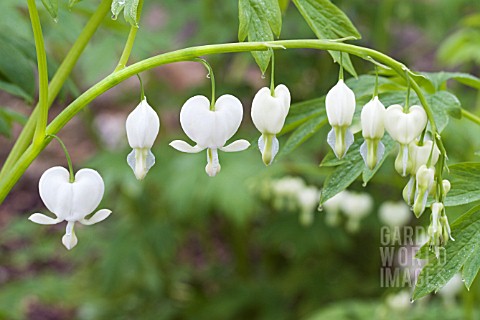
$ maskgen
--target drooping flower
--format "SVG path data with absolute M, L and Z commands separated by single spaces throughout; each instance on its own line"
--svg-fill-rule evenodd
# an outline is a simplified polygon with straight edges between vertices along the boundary
M 57 218 L 52 218 L 46 215 L 39 213 L 32 214 L 29 218 L 32 222 L 45 225 L 56 224 L 67 220 L 66 232 L 61 241 L 68 250 L 72 249 L 78 242 L 74 229 L 75 221 L 85 225 L 91 225 L 104 220 L 110 215 L 111 211 L 107 209 L 101 209 L 88 219 L 85 218 L 96 209 L 102 199 L 104 192 L 104 183 L 102 178 L 97 171 L 90 169 L 82 169 L 77 172 L 73 183 L 69 181 L 69 171 L 62 167 L 56 166 L 45 171 L 39 181 L 39 190 L 40 196 L 45 205 Z
M 413 211 L 418 218 L 424 212 L 429 192 L 430 192 L 434 184 L 435 173 L 435 169 L 431 166 L 430 168 L 425 165 L 421 165 L 416 174 L 416 180 L 415 201 L 413 207 Z
M 349 127 L 352 122 L 356 104 L 354 92 L 340 79 L 336 85 L 327 93 L 325 103 L 328 121 L 332 128 L 327 137 L 327 141 L 337 157 L 339 159 L 343 157 L 352 144 L 354 139 Z
M 407 172 L 411 170 L 411 161 L 409 161 L 408 145 L 418 137 L 426 127 L 427 121 L 427 116 L 425 111 L 422 107 L 415 105 L 410 107 L 406 113 L 402 106 L 397 104 L 386 108 L 385 121 L 384 120 L 385 128 L 392 138 L 400 144 L 400 150 L 395 162 L 395 168 L 402 176 L 406 176 Z
M 309 226 L 313 223 L 314 213 L 317 207 L 319 202 L 320 192 L 315 186 L 309 186 L 304 188 L 297 191 L 297 199 L 299 206 L 301 210 L 300 215 L 300 220 L 301 224 L 305 226 Z
M 395 202 L 389 201 L 385 201 L 379 208 L 379 216 L 381 221 L 385 224 L 391 227 L 400 227 L 406 225 L 410 219 L 411 215 L 410 208 L 402 201 Z
M 207 149 L 207 164 L 205 170 L 209 176 L 214 176 L 219 173 L 221 168 L 218 157 L 218 150 L 226 152 L 233 152 L 245 150 L 251 145 L 247 140 L 237 140 L 226 146 L 226 142 L 235 134 L 239 127 L 243 116 L 243 110 L 241 102 L 235 97 L 231 95 L 224 95 L 218 98 L 214 106 L 213 110 L 210 110 L 210 102 L 205 96 L 197 95 L 187 100 L 183 106 L 180 113 L 180 120 L 181 126 L 187 136 L 197 144 L 191 147 L 187 142 L 180 140 L 171 141 L 170 146 L 182 152 L 191 153 L 197 153 Z
M 270 165 L 272 162 L 279 149 L 279 143 L 276 136 L 282 129 L 290 107 L 291 96 L 289 90 L 284 84 L 276 86 L 273 97 L 269 88 L 265 87 L 259 90 L 255 96 L 252 103 L 251 114 L 252 120 L 255 126 L 262 134 L 258 141 L 259 148 L 262 154 L 262 160 L 266 165 Z
M 376 96 L 362 108 L 361 117 L 362 134 L 365 140 L 360 149 L 360 151 L 366 165 L 373 170 L 383 155 L 385 148 L 381 140 L 384 134 L 385 129 L 384 128 L 385 108 L 378 98 L 378 96 Z
M 320 210 L 325 209 L 326 215 L 326 224 L 333 226 L 337 226 L 340 221 L 339 213 L 341 209 L 341 205 L 348 197 L 348 191 L 344 190 L 334 196 L 330 198 L 322 204 Z
M 360 226 L 360 221 L 366 216 L 370 213 L 373 207 L 373 199 L 369 194 L 365 193 L 361 193 L 347 192 L 343 199 L 344 201 L 340 204 L 340 208 L 348 218 L 347 224 L 346 226 L 348 231 L 353 232 L 357 232 Z
M 437 162 L 439 158 L 440 152 L 437 146 L 433 144 L 433 141 L 429 140 L 423 142 L 423 145 L 419 146 L 418 142 L 414 141 L 409 144 L 409 153 L 412 164 L 410 174 L 415 175 L 418 170 L 422 165 L 426 165 L 431 154 L 431 166 L 434 166 Z
M 127 157 L 127 162 L 134 172 L 137 179 L 142 181 L 149 170 L 155 164 L 155 158 L 150 149 L 151 149 L 159 131 L 160 123 L 158 115 L 148 103 L 146 98 L 128 115 L 126 122 L 126 128 L 128 141 L 133 150 Z

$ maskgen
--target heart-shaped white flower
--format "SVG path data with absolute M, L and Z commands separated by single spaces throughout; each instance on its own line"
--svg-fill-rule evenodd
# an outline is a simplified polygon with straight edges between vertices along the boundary
M 409 152 L 412 163 L 412 167 L 410 173 L 411 175 L 415 175 L 418 170 L 422 165 L 426 165 L 431 154 L 431 161 L 430 165 L 433 166 L 436 164 L 439 158 L 440 152 L 436 144 L 434 145 L 432 140 L 424 141 L 422 146 L 418 145 L 416 140 L 409 144 Z
M 404 112 L 403 106 L 397 104 L 391 106 L 386 109 L 385 120 L 385 128 L 393 139 L 402 145 L 407 145 L 419 136 L 425 128 L 427 123 L 427 116 L 425 111 L 422 107 L 415 105 L 409 108 L 408 112 Z
M 146 175 L 149 170 L 155 163 L 155 158 L 150 150 L 158 134 L 160 126 L 159 118 L 157 114 L 149 104 L 145 98 L 128 116 L 126 122 L 126 131 L 129 144 L 133 150 L 127 157 L 127 162 L 134 172 L 137 179 L 142 180 Z
M 91 225 L 104 220 L 110 215 L 111 211 L 107 209 L 102 209 L 96 212 L 90 219 L 84 218 L 93 212 L 99 204 L 103 196 L 104 190 L 104 183 L 102 178 L 97 171 L 90 169 L 81 169 L 76 173 L 74 182 L 69 182 L 69 171 L 62 167 L 58 166 L 49 169 L 44 172 L 39 182 L 39 190 L 40 196 L 45 205 L 56 217 L 55 219 L 40 213 L 34 213 L 28 218 L 33 222 L 46 225 L 67 221 L 66 233 L 61 240 L 65 246 L 69 250 L 75 246 L 78 241 L 75 235 L 74 228 L 74 223 L 79 222 L 85 225 Z
M 191 153 L 197 153 L 207 148 L 207 162 L 206 171 L 209 176 L 215 176 L 221 169 L 218 159 L 218 149 L 227 152 L 233 152 L 245 150 L 249 147 L 250 143 L 245 140 L 237 140 L 226 146 L 226 142 L 235 134 L 239 127 L 243 116 L 243 108 L 240 100 L 231 95 L 224 95 L 218 98 L 214 106 L 213 110 L 210 110 L 210 102 L 205 96 L 197 95 L 187 100 L 183 106 L 180 113 L 180 123 L 187 136 L 197 144 L 191 147 L 187 142 L 180 140 L 171 141 L 170 146 L 182 152 Z
M 251 114 L 252 120 L 255 126 L 262 134 L 258 142 L 259 148 L 262 154 L 262 158 L 265 164 L 268 165 L 272 163 L 275 156 L 278 152 L 279 147 L 279 143 L 276 136 L 282 129 L 290 107 L 291 97 L 288 89 L 285 85 L 281 84 L 275 88 L 273 97 L 270 89 L 266 87 L 260 89 L 255 96 L 252 103 Z
M 400 144 L 400 150 L 395 161 L 395 168 L 402 176 L 406 176 L 407 172 L 412 170 L 412 164 L 409 155 L 408 145 L 418 137 L 426 127 L 427 121 L 427 116 L 425 111 L 422 107 L 415 105 L 409 108 L 408 112 L 405 112 L 402 106 L 397 104 L 398 105 L 393 105 L 387 108 L 385 116 L 385 128 L 392 138 Z
M 332 128 L 327 137 L 327 141 L 337 157 L 338 158 L 342 158 L 352 144 L 354 139 L 353 135 L 348 128 L 351 125 L 355 109 L 356 102 L 354 92 L 340 79 L 336 85 L 327 93 L 325 103 L 326 111 L 328 120 Z

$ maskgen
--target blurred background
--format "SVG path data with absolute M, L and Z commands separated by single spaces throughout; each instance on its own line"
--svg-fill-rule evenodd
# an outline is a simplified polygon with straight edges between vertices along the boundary
M 139 80 L 131 78 L 92 102 L 59 133 L 71 154 L 76 170 L 85 167 L 97 169 L 105 179 L 106 191 L 101 207 L 114 211 L 106 221 L 91 227 L 76 226 L 79 243 L 70 253 L 60 244 L 65 225 L 41 226 L 26 220 L 32 212 L 47 212 L 38 194 L 38 180 L 45 169 L 57 165 L 67 166 L 59 144 L 52 142 L 26 173 L 0 208 L 0 319 L 412 319 L 479 319 L 480 287 L 477 279 L 468 293 L 457 277 L 441 292 L 410 304 L 411 283 L 403 282 L 387 285 L 381 280 L 386 269 L 410 274 L 417 267 L 410 254 L 408 264 L 398 257 L 385 268 L 381 247 L 393 247 L 396 254 L 408 253 L 423 242 L 421 234 L 411 243 L 382 243 L 382 236 L 388 228 L 429 225 L 428 214 L 417 220 L 398 203 L 406 180 L 396 175 L 390 158 L 366 187 L 356 181 L 337 203 L 333 201 L 321 211 L 317 211 L 319 189 L 331 170 L 318 166 L 329 150 L 326 141 L 326 126 L 292 153 L 278 158 L 272 166 L 266 168 L 256 147 L 234 154 L 220 153 L 222 172 L 212 179 L 204 173 L 205 154 L 181 154 L 168 146 L 169 141 L 186 138 L 179 126 L 179 109 L 190 96 L 210 93 L 210 81 L 202 64 L 191 62 L 163 66 L 142 74 L 146 96 L 161 117 L 161 131 L 153 150 L 157 163 L 142 182 L 136 180 L 125 159 L 129 149 L 124 128 L 125 118 L 139 102 Z M 418 71 L 455 70 L 480 76 L 480 2 L 473 0 L 368 1 L 344 0 L 333 2 L 346 12 L 364 37 L 356 43 L 383 51 Z M 196 45 L 237 41 L 238 18 L 237 1 L 189 0 L 146 1 L 131 62 L 170 50 Z M 34 46 L 26 6 L 21 0 L 2 0 L 0 4 L 0 71 L 14 86 L 1 81 L 0 158 L 3 163 L 35 100 Z M 130 28 L 122 18 L 114 21 L 107 16 L 50 112 L 52 118 L 83 91 L 114 70 Z M 295 103 L 323 96 L 336 82 L 338 69 L 327 53 L 309 50 L 289 50 L 276 53 L 276 82 L 288 85 Z M 218 95 L 231 92 L 244 103 L 244 122 L 235 137 L 256 141 L 259 135 L 250 121 L 249 110 L 255 91 L 269 83 L 261 74 L 249 52 L 207 57 L 215 72 Z M 57 23 L 52 20 L 38 1 L 52 74 L 97 5 L 97 0 L 83 0 L 71 9 L 62 0 Z M 480 143 L 471 138 L 480 130 L 465 120 L 451 120 L 443 135 L 451 162 L 475 160 Z M 315 37 L 292 4 L 284 16 L 281 39 Z M 477 91 L 449 82 L 465 109 L 480 113 L 480 99 Z M 352 57 L 359 74 L 372 72 L 372 65 Z M 448 209 L 450 221 L 467 210 L 464 206 Z M 341 203 L 365 203 L 362 215 Z M 385 203 L 397 206 L 385 210 Z

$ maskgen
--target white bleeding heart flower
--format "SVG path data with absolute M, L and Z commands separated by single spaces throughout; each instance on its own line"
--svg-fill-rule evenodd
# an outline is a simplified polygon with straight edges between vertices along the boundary
M 406 176 L 407 172 L 411 170 L 412 165 L 409 158 L 408 145 L 418 137 L 426 127 L 427 121 L 427 116 L 425 111 L 422 107 L 415 105 L 410 107 L 406 113 L 402 106 L 397 104 L 391 106 L 386 109 L 385 120 L 384 122 L 385 128 L 392 138 L 400 144 L 400 150 L 395 162 L 395 168 L 402 176 Z
M 134 172 L 137 179 L 142 181 L 149 170 L 155 164 L 155 158 L 150 149 L 151 149 L 159 131 L 160 125 L 160 121 L 158 115 L 148 103 L 146 98 L 128 115 L 126 122 L 126 131 L 129 144 L 133 150 L 127 157 L 127 162 Z
M 340 203 L 340 208 L 348 218 L 346 227 L 348 231 L 353 232 L 357 232 L 360 226 L 360 221 L 372 211 L 373 207 L 373 199 L 369 194 L 365 193 L 361 193 L 347 192 L 343 198 L 343 202 Z
M 252 120 L 255 126 L 262 134 L 258 141 L 259 148 L 262 154 L 262 160 L 266 165 L 270 165 L 278 151 L 279 147 L 279 143 L 276 136 L 282 129 L 290 107 L 291 96 L 289 90 L 285 85 L 281 84 L 276 87 L 274 91 L 274 96 L 271 95 L 271 91 L 269 88 L 265 87 L 259 90 L 255 96 L 252 103 L 251 114 Z
M 434 167 L 429 168 L 425 165 L 421 165 L 416 174 L 416 180 L 415 201 L 413 207 L 413 211 L 418 218 L 424 212 L 428 196 L 428 195 L 434 184 L 435 175 L 435 171 Z
M 343 157 L 353 142 L 354 138 L 352 133 L 348 128 L 352 122 L 356 104 L 354 92 L 340 79 L 336 85 L 327 93 L 325 103 L 328 121 L 332 128 L 327 137 L 327 141 L 337 157 L 339 159 Z
M 90 169 L 81 169 L 75 174 L 74 182 L 70 182 L 70 178 L 69 171 L 62 167 L 56 166 L 45 171 L 41 177 L 39 183 L 39 190 L 40 196 L 45 205 L 57 218 L 52 218 L 46 215 L 39 213 L 32 214 L 29 218 L 32 222 L 45 225 L 56 224 L 67 220 L 66 232 L 61 241 L 68 250 L 72 249 L 78 241 L 74 231 L 74 227 L 75 221 L 85 225 L 91 225 L 104 220 L 112 213 L 107 209 L 101 209 L 88 219 L 85 217 L 92 213 L 98 206 L 104 194 L 104 183 L 102 178 L 97 171 Z
M 360 152 L 365 163 L 372 171 L 384 154 L 385 148 L 381 140 L 384 134 L 384 120 L 386 111 L 384 106 L 379 100 L 378 96 L 376 96 L 362 108 L 361 117 L 362 134 L 365 139 L 365 141 L 360 148 Z
M 214 176 L 219 173 L 221 168 L 218 157 L 218 150 L 229 152 L 241 151 L 246 149 L 251 145 L 247 140 L 237 140 L 226 146 L 226 142 L 235 134 L 239 127 L 243 116 L 243 108 L 240 100 L 231 95 L 224 95 L 218 98 L 212 111 L 210 109 L 210 102 L 205 96 L 197 95 L 187 100 L 183 106 L 180 113 L 180 120 L 181 126 L 187 136 L 197 144 L 191 147 L 187 142 L 180 140 L 171 141 L 170 146 L 182 152 L 191 153 L 197 153 L 207 149 L 207 164 L 205 170 L 209 176 Z
M 410 173 L 411 175 L 415 175 L 418 170 L 422 165 L 426 165 L 431 154 L 432 155 L 431 160 L 431 166 L 435 165 L 439 159 L 440 151 L 437 146 L 433 144 L 433 141 L 429 140 L 423 142 L 423 145 L 421 146 L 415 141 L 409 144 L 409 150 L 410 158 L 412 162 Z
M 411 215 L 410 208 L 402 201 L 394 202 L 390 201 L 386 201 L 380 206 L 378 211 L 380 219 L 383 223 L 391 227 L 400 227 L 406 225 L 410 219 Z
M 301 210 L 300 215 L 300 223 L 305 226 L 309 226 L 313 223 L 314 213 L 318 205 L 320 196 L 320 191 L 316 188 L 312 186 L 310 186 L 297 190 L 297 199 L 299 206 Z

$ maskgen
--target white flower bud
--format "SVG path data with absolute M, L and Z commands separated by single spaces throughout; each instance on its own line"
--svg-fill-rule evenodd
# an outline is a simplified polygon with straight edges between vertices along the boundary
M 413 206 L 413 210 L 416 216 L 420 217 L 423 212 L 424 212 L 428 196 L 428 195 L 434 184 L 435 172 L 435 168 L 429 168 L 425 165 L 422 165 L 418 170 L 416 176 L 416 182 L 415 201 Z
M 332 129 L 329 133 L 327 139 L 328 143 L 338 158 L 342 158 L 345 154 L 353 142 L 353 135 L 348 128 L 351 124 L 355 110 L 355 104 L 356 104 L 354 92 L 345 84 L 343 80 L 339 80 L 337 84 L 327 93 L 325 102 L 327 117 Z
M 376 96 L 362 108 L 361 117 L 362 134 L 365 139 L 365 141 L 360 148 L 360 152 L 367 167 L 373 170 L 374 168 L 383 156 L 385 148 L 381 140 L 384 134 L 384 126 L 385 108 L 378 98 L 378 96 Z
M 433 141 L 429 140 L 428 141 L 424 141 L 423 145 L 419 146 L 415 141 L 409 144 L 409 153 L 412 164 L 410 171 L 410 174 L 415 175 L 418 170 L 422 165 L 426 165 L 431 153 L 432 155 L 431 162 L 431 166 L 433 166 L 437 163 L 440 153 L 440 152 L 436 144 L 434 145 Z M 433 146 L 433 151 L 431 150 Z
M 126 122 L 126 128 L 128 141 L 133 150 L 127 157 L 127 161 L 134 172 L 137 179 L 142 180 L 146 175 L 149 170 L 155 163 L 155 158 L 150 150 L 158 134 L 160 126 L 159 117 L 149 104 L 145 98 L 128 116 Z
M 259 148 L 262 154 L 262 160 L 266 165 L 270 165 L 278 151 L 279 147 L 279 143 L 276 136 L 282 129 L 290 107 L 291 96 L 289 90 L 285 85 L 281 84 L 276 87 L 274 91 L 274 96 L 271 95 L 271 91 L 269 88 L 265 87 L 259 90 L 255 96 L 252 103 L 251 114 L 252 120 L 255 126 L 262 134 L 258 142 Z

